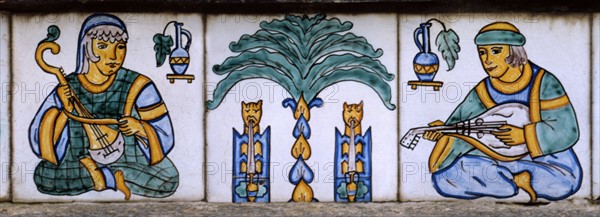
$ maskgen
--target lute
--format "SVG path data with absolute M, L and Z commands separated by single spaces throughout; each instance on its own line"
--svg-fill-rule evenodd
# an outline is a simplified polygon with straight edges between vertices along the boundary
M 406 148 L 413 150 L 420 141 L 423 134 L 427 131 L 436 131 L 448 135 L 463 135 L 476 140 L 492 151 L 504 156 L 515 157 L 528 153 L 528 150 L 525 144 L 521 144 L 513 146 L 507 145 L 495 137 L 491 132 L 499 132 L 504 130 L 498 129 L 503 125 L 508 124 L 523 128 L 523 126 L 530 123 L 529 110 L 527 106 L 517 103 L 509 103 L 499 105 L 488 110 L 480 115 L 465 121 L 450 125 L 412 128 L 404 135 L 400 141 L 400 145 Z

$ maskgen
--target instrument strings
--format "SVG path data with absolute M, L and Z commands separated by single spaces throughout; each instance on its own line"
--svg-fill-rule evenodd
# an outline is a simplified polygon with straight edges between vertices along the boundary
M 107 138 L 107 134 L 103 133 L 97 125 L 93 124 L 89 124 L 96 139 L 100 144 L 105 155 L 107 155 L 115 151 L 113 147 L 110 144 Z M 76 95 L 72 93 L 71 103 L 79 109 L 75 109 L 80 112 L 81 112 L 83 117 L 90 118 L 94 118 L 92 114 L 89 111 L 77 97 Z

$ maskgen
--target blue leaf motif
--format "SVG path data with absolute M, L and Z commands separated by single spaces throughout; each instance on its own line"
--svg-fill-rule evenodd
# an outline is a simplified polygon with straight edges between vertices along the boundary
M 314 98 L 308 105 L 309 109 L 314 108 L 312 107 L 316 107 L 318 108 L 322 107 L 324 102 L 323 101 L 321 98 Z
M 293 113 L 296 109 L 297 105 L 296 101 L 292 98 L 287 98 L 283 100 L 282 105 L 285 108 L 290 107 Z
M 310 127 L 303 115 L 301 115 L 297 122 L 295 127 L 293 131 L 293 135 L 296 139 L 297 138 L 302 134 L 303 135 L 305 139 L 309 139 L 311 134 L 310 129 Z
M 300 156 L 292 168 L 289 175 L 289 179 L 292 184 L 296 185 L 301 181 L 299 180 L 304 180 L 307 184 L 312 182 L 314 178 L 314 174 L 310 168 L 305 162 L 301 156 Z

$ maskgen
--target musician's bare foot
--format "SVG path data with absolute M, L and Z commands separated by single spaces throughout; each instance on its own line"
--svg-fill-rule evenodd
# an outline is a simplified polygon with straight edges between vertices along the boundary
M 125 196 L 125 200 L 129 200 L 131 196 L 131 193 L 129 189 L 126 185 L 123 172 L 120 170 L 119 170 L 114 173 L 116 183 L 116 187 L 119 191 L 123 192 Z
M 526 171 L 515 175 L 513 180 L 518 187 L 522 189 L 529 194 L 530 198 L 530 202 L 528 203 L 535 203 L 537 200 L 537 196 L 531 185 L 531 176 L 529 172 Z

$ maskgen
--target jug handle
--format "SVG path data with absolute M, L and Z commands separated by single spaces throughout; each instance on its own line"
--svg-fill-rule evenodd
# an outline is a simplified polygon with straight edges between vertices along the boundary
M 182 34 L 186 36 L 187 40 L 187 42 L 185 46 L 184 45 L 184 50 L 189 51 L 189 48 L 192 40 L 192 36 L 190 32 L 189 31 L 185 29 L 181 29 Z
M 423 33 L 422 27 L 421 29 L 420 27 L 416 29 L 414 33 L 414 39 L 415 43 L 419 49 L 421 51 L 419 52 L 424 52 L 424 49 L 422 43 L 420 43 L 419 38 L 418 36 Z

